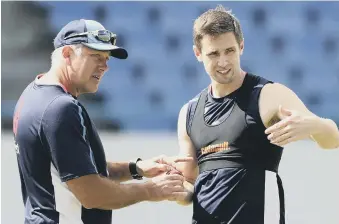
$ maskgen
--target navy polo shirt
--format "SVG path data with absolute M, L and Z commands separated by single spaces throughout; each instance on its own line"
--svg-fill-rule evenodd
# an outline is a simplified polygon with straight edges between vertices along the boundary
M 56 85 L 38 85 L 35 81 L 27 86 L 17 103 L 14 114 L 13 123 L 14 138 L 21 183 L 23 201 L 25 208 L 25 224 L 57 224 L 70 223 L 74 224 L 89 223 L 111 224 L 112 210 L 85 209 L 68 188 L 65 182 L 72 179 L 91 174 L 99 174 L 103 176 L 108 176 L 106 160 L 102 144 L 95 127 L 84 108 L 75 97 L 68 93 L 64 87 Z

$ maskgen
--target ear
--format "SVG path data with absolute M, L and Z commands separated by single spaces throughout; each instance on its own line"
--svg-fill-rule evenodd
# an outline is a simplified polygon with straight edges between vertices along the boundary
M 240 44 L 240 55 L 242 55 L 244 50 L 244 39 Z
M 71 52 L 73 49 L 71 47 L 67 46 L 66 46 L 64 47 L 63 47 L 62 51 L 62 55 L 65 60 L 67 65 L 70 65 L 71 64 L 70 60 Z
M 199 62 L 202 62 L 202 58 L 201 51 L 196 45 L 193 45 L 193 50 L 196 57 Z

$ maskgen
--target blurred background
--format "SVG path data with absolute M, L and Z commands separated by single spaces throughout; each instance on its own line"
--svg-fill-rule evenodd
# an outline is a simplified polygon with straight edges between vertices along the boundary
M 126 2 L 5 2 L 1 1 L 1 101 L 2 147 L 2 223 L 22 223 L 23 211 L 19 180 L 11 131 L 14 106 L 24 88 L 39 74 L 48 71 L 50 66 L 50 56 L 53 50 L 53 39 L 62 27 L 72 20 L 81 18 L 97 20 L 110 30 L 118 34 L 117 44 L 126 48 L 129 52 L 128 60 L 113 59 L 109 61 L 110 70 L 105 75 L 96 94 L 85 95 L 79 98 L 100 130 L 109 160 L 128 160 L 135 157 L 149 157 L 161 154 L 175 154 L 178 150 L 175 134 L 178 114 L 181 107 L 209 84 L 209 79 L 202 65 L 196 61 L 192 49 L 192 28 L 194 20 L 203 12 L 220 4 L 231 9 L 242 25 L 245 41 L 245 49 L 241 61 L 243 69 L 287 86 L 296 92 L 310 110 L 320 116 L 330 118 L 339 124 L 339 2 Z M 322 151 L 309 141 L 288 145 L 281 166 L 282 177 L 285 182 L 288 223 L 309 224 L 313 223 L 338 224 L 339 197 L 338 152 Z M 157 205 L 145 203 L 120 210 L 114 215 L 116 223 L 134 223 L 142 215 L 146 215 L 141 223 L 190 223 L 191 207 L 182 207 L 164 202 Z
M 53 40 L 59 30 L 71 20 L 82 18 L 98 20 L 107 28 L 118 34 L 117 44 L 126 47 L 129 52 L 128 60 L 111 59 L 109 63 L 110 69 L 104 77 L 96 94 L 85 95 L 81 98 L 98 127 L 115 131 L 175 131 L 177 118 L 181 106 L 193 97 L 209 84 L 209 78 L 205 72 L 203 65 L 197 62 L 192 50 L 192 28 L 194 20 L 204 11 L 210 8 L 215 8 L 218 2 L 2 2 L 2 61 L 2 84 L 1 99 L 3 128 L 11 128 L 14 106 L 23 89 L 40 73 L 48 71 L 50 64 L 50 55 L 53 50 Z M 286 85 L 295 91 L 311 111 L 321 116 L 333 119 L 339 124 L 339 2 L 223 2 L 224 7 L 232 8 L 233 13 L 240 19 L 245 39 L 245 50 L 242 58 L 242 66 L 245 70 Z

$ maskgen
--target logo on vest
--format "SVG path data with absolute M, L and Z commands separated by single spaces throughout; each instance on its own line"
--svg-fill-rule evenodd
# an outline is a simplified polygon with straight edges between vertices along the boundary
M 206 154 L 219 152 L 228 150 L 230 149 L 229 144 L 228 142 L 225 142 L 217 144 L 207 146 L 202 148 L 201 151 L 202 154 Z

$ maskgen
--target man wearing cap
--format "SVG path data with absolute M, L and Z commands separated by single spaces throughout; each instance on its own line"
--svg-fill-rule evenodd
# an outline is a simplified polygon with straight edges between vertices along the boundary
M 178 174 L 161 175 L 176 166 L 176 162 L 187 161 L 191 158 L 166 157 L 162 156 L 152 159 L 118 163 L 106 162 L 104 150 L 97 131 L 86 110 L 77 99 L 80 94 L 96 92 L 101 79 L 108 68 L 107 61 L 110 56 L 121 59 L 126 59 L 128 55 L 126 50 L 115 45 L 116 35 L 105 29 L 100 23 L 90 20 L 77 20 L 69 23 L 59 32 L 54 41 L 55 50 L 52 54 L 52 66 L 48 72 L 37 76 L 35 80 L 27 86 L 17 103 L 14 114 L 13 125 L 14 137 L 20 176 L 23 201 L 25 206 L 25 224 L 32 224 L 73 224 L 88 223 L 112 224 L 112 210 L 128 206 L 143 201 L 180 200 L 187 196 L 183 187 L 184 178 Z M 143 183 L 119 184 L 120 182 L 132 179 L 141 179 L 143 175 L 152 179 Z

